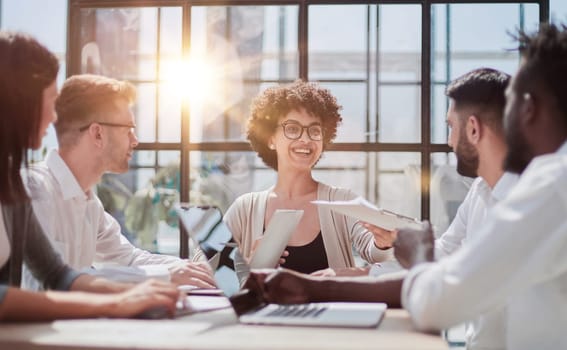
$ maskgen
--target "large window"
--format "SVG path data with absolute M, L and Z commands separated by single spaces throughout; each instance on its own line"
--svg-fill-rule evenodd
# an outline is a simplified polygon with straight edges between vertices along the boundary
M 241 193 L 265 189 L 274 183 L 276 174 L 262 163 L 245 140 L 245 124 L 251 99 L 266 87 L 289 82 L 299 78 L 318 82 L 332 91 L 343 107 L 343 122 L 335 143 L 318 164 L 314 173 L 319 180 L 333 185 L 350 188 L 380 206 L 413 216 L 431 219 L 441 232 L 452 218 L 471 182 L 456 175 L 454 158 L 446 144 L 447 139 L 445 87 L 450 80 L 475 67 L 490 66 L 513 74 L 518 64 L 518 54 L 508 33 L 518 29 L 536 29 L 539 21 L 548 19 L 549 1 L 472 1 L 468 3 L 448 4 L 437 1 L 360 2 L 318 1 L 233 1 L 144 1 L 144 7 L 138 7 L 135 1 L 70 0 L 67 74 L 92 72 L 129 80 L 137 85 L 139 94 L 135 109 L 140 143 L 128 174 L 106 177 L 99 191 L 104 193 L 105 204 L 123 223 L 132 240 L 148 249 L 176 254 L 181 240 L 181 254 L 186 255 L 185 241 L 178 238 L 179 228 L 170 208 L 176 200 L 219 205 L 224 211 Z

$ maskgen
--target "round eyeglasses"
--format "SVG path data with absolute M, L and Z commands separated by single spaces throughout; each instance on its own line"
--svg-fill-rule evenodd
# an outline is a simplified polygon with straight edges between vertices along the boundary
M 279 125 L 283 128 L 284 136 L 289 139 L 294 140 L 300 139 L 302 137 L 304 130 L 307 130 L 307 134 L 309 138 L 313 141 L 321 141 L 323 137 L 323 133 L 322 126 L 317 123 L 311 124 L 307 126 L 304 126 L 297 122 L 293 121 L 285 121 Z

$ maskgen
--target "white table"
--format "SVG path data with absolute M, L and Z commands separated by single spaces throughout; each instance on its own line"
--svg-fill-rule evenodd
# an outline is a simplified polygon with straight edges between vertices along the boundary
M 274 326 L 255 326 L 239 324 L 231 309 L 225 309 L 212 312 L 202 313 L 171 320 L 133 320 L 123 319 L 117 320 L 107 319 L 71 320 L 29 324 L 20 323 L 0 324 L 0 350 L 35 349 L 227 349 L 322 349 L 326 350 L 365 349 L 406 349 L 410 350 L 429 349 L 448 349 L 447 343 L 438 335 L 426 334 L 415 331 L 405 310 L 388 310 L 384 318 L 378 328 L 368 329 Z

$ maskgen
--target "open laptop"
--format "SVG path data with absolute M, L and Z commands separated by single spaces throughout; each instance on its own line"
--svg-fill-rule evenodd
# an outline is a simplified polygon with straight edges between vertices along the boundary
M 255 293 L 248 290 L 240 290 L 239 282 L 234 269 L 236 255 L 240 253 L 231 240 L 232 236 L 228 228 L 222 220 L 222 215 L 218 209 L 213 207 L 185 207 L 177 206 L 176 209 L 186 230 L 193 243 L 198 245 L 208 259 L 219 260 L 215 269 L 215 279 L 219 287 L 228 298 L 241 323 L 252 324 L 313 326 L 348 327 L 368 328 L 377 326 L 381 320 L 386 309 L 386 303 L 362 303 L 340 302 L 314 303 L 287 305 L 269 304 Z

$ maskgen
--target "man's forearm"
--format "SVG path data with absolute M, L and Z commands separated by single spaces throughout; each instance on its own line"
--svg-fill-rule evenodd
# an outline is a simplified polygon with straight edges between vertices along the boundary
M 397 308 L 401 307 L 401 291 L 404 277 L 398 274 L 389 278 L 329 278 L 311 281 L 309 288 L 312 301 L 328 301 L 365 302 L 383 302 L 392 308 Z

